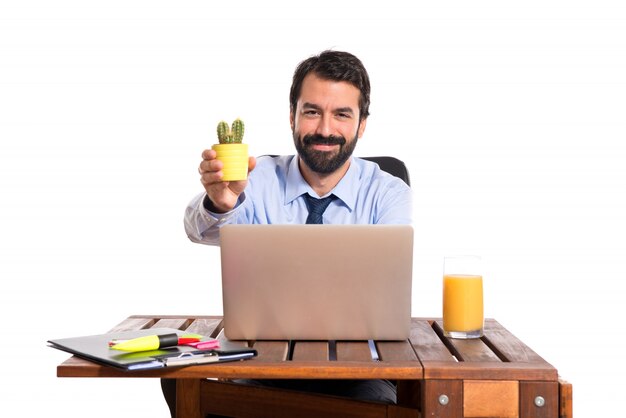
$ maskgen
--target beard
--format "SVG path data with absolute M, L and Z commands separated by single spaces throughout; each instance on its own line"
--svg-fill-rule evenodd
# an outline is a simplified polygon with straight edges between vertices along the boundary
M 342 136 L 324 136 L 317 134 L 312 134 L 306 135 L 302 138 L 293 132 L 294 143 L 299 156 L 308 167 L 313 171 L 320 174 L 329 174 L 335 171 L 343 165 L 351 156 L 356 146 L 358 139 L 358 134 L 356 134 L 352 141 L 348 141 Z M 320 151 L 313 149 L 314 144 L 339 145 L 339 151 L 335 153 L 334 152 Z

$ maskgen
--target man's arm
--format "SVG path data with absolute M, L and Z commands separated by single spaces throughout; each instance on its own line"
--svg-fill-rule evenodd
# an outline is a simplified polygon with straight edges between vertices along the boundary
M 219 227 L 225 224 L 232 222 L 236 215 L 239 204 L 231 211 L 224 213 L 218 213 L 212 210 L 211 203 L 206 193 L 201 193 L 192 199 L 185 210 L 184 223 L 185 230 L 189 239 L 193 242 L 211 245 L 219 245 Z M 245 195 L 241 194 L 241 203 L 245 199 Z
M 247 180 L 237 181 L 222 181 L 222 174 L 223 163 L 216 159 L 216 154 L 214 150 L 203 150 L 202 159 L 198 169 L 205 192 L 193 198 L 187 207 L 185 213 L 184 222 L 185 230 L 190 240 L 194 242 L 212 245 L 219 245 L 219 227 L 224 224 L 229 223 L 234 217 L 237 208 L 245 199 L 243 192 L 247 184 Z M 252 171 L 256 165 L 255 157 L 250 157 L 248 172 Z

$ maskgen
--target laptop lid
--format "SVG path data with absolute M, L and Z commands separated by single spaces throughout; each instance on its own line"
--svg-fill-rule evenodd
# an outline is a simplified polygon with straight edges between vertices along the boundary
M 413 228 L 409 225 L 276 225 L 226 225 L 220 230 L 224 320 L 224 332 L 228 339 L 265 340 L 368 340 L 400 340 L 408 338 L 410 330 L 413 241 Z

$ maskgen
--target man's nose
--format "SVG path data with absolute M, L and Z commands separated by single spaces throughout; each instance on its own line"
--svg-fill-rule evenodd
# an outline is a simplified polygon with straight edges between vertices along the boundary
M 331 117 L 327 115 L 323 115 L 319 120 L 319 122 L 316 130 L 316 134 L 317 134 L 327 137 L 331 135 L 332 133 L 332 119 Z

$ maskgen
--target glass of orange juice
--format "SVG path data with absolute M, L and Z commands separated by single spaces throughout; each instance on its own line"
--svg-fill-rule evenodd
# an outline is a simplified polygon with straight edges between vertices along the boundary
M 445 256 L 444 261 L 443 292 L 443 320 L 444 336 L 453 338 L 466 339 L 480 338 L 483 334 L 484 315 L 483 310 L 483 290 L 482 261 L 480 257 L 474 256 Z

